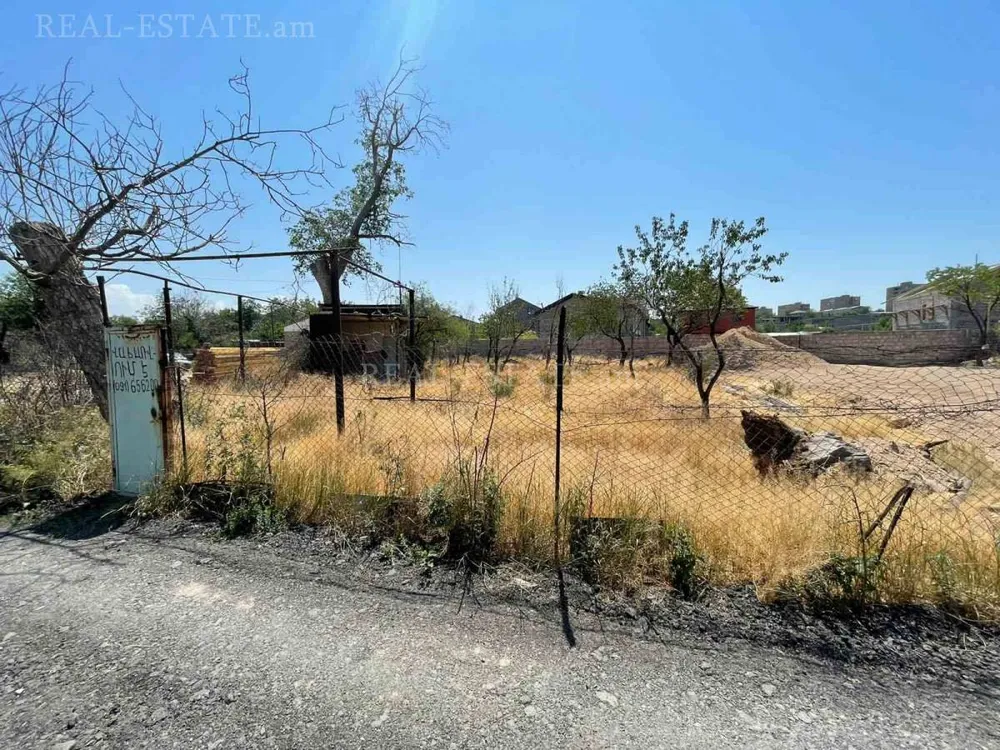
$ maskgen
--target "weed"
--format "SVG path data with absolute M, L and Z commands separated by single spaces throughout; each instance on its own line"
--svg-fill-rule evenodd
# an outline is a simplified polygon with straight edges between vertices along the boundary
M 794 384 L 789 380 L 775 379 L 763 386 L 763 391 L 770 395 L 783 398 L 792 398 L 794 390 Z
M 273 534 L 287 528 L 287 515 L 280 509 L 276 507 L 270 497 L 263 495 L 251 496 L 236 504 L 226 513 L 222 526 L 222 532 L 224 536 L 232 538 L 241 536 Z
M 491 376 L 490 387 L 490 391 L 495 398 L 499 399 L 508 398 L 513 397 L 517 383 L 517 377 L 512 375 L 502 376 Z

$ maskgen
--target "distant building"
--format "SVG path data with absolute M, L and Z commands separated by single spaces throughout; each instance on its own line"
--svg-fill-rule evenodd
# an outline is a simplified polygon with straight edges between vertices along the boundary
M 978 324 L 963 301 L 943 295 L 928 284 L 916 285 L 895 297 L 892 302 L 893 330 L 949 329 L 953 330 L 962 329 L 979 332 Z M 985 306 L 981 305 L 977 311 L 981 317 L 985 317 Z
M 545 338 L 557 330 L 558 316 L 561 307 L 566 307 L 568 320 L 575 314 L 581 314 L 581 304 L 587 296 L 582 292 L 573 292 L 537 310 L 532 317 L 531 327 L 540 337 Z M 651 329 L 648 319 L 648 315 L 644 306 L 636 302 L 629 305 L 627 311 L 619 315 L 620 320 L 627 314 L 629 324 L 625 330 L 634 330 L 636 336 L 643 337 L 650 335 Z
M 904 281 L 897 285 L 893 286 L 887 287 L 885 301 L 885 310 L 892 313 L 893 307 L 893 300 L 901 295 L 914 289 L 919 286 L 923 286 L 910 281 Z
M 769 319 L 774 318 L 775 314 L 771 307 L 765 306 L 759 306 L 757 310 L 756 316 L 758 320 Z
M 847 294 L 828 298 L 821 299 L 820 304 L 820 311 L 825 312 L 847 308 L 861 307 L 861 301 L 860 296 L 855 296 Z
M 794 313 L 805 313 L 812 312 L 810 305 L 808 303 L 800 302 L 796 302 L 783 305 L 779 305 L 777 311 L 778 317 L 782 317 L 790 315 Z
M 509 310 L 512 315 L 523 328 L 527 329 L 531 327 L 532 321 L 535 314 L 539 312 L 540 307 L 517 296 L 515 299 L 499 308 L 497 312 L 502 312 L 506 315 Z
M 742 310 L 722 310 L 720 316 L 714 327 L 714 333 L 719 334 L 734 328 L 747 327 L 756 330 L 756 319 L 757 307 L 748 307 Z M 703 325 L 698 325 L 696 320 L 689 321 L 693 326 L 690 331 L 691 334 L 709 334 L 711 329 L 707 322 Z

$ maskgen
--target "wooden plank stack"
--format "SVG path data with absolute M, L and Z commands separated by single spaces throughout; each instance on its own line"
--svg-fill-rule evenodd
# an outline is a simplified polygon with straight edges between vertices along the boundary
M 236 378 L 239 370 L 240 356 L 238 347 L 213 347 L 196 350 L 193 363 L 193 379 L 197 382 L 215 382 L 221 379 Z M 245 363 L 247 375 L 277 366 L 282 349 L 278 348 L 250 347 L 245 350 Z

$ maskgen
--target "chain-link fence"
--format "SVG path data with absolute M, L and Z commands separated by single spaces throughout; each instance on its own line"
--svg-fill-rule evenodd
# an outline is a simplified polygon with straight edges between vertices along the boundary
M 509 361 L 411 352 L 404 322 L 386 322 L 337 338 L 292 329 L 278 346 L 247 348 L 223 366 L 218 352 L 213 371 L 197 360 L 183 378 L 188 473 L 195 481 L 265 481 L 295 518 L 309 522 L 372 523 L 373 517 L 417 536 L 436 528 L 451 550 L 552 562 L 554 540 L 595 578 L 633 585 L 652 578 L 690 590 L 698 579 L 725 583 L 751 582 L 772 591 L 792 585 L 851 596 L 873 590 L 890 599 L 976 602 L 994 607 L 1000 596 L 1000 371 L 989 367 L 883 367 L 829 364 L 815 355 L 745 329 L 670 346 L 623 342 L 590 338 L 560 347 L 552 356 L 514 351 Z M 343 372 L 343 423 L 338 428 L 336 368 Z M 554 536 L 558 460 L 562 527 Z M 411 399 L 410 374 L 418 377 Z

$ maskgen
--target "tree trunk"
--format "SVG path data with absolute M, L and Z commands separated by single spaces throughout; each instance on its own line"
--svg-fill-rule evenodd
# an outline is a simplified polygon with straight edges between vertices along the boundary
M 16 223 L 11 228 L 8 235 L 26 262 L 35 279 L 45 306 L 46 315 L 50 321 L 50 333 L 60 345 L 72 353 L 87 382 L 96 403 L 104 420 L 108 418 L 107 386 L 103 321 L 98 290 L 87 281 L 80 261 L 66 245 L 66 238 L 60 229 L 51 225 L 36 223 Z
M 619 345 L 620 350 L 619 353 L 619 367 L 624 367 L 627 357 L 627 350 L 624 338 L 620 337 L 616 339 Z

